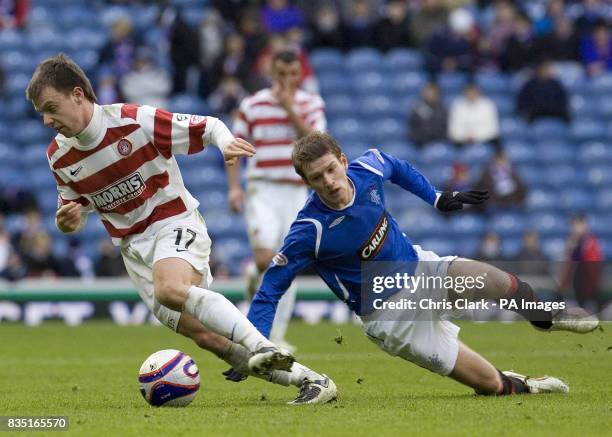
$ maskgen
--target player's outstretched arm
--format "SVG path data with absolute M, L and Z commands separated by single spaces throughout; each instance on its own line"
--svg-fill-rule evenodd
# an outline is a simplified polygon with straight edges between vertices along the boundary
M 223 153 L 224 159 L 227 165 L 231 166 L 237 163 L 241 157 L 252 157 L 256 152 L 254 146 L 247 141 L 243 139 L 239 138 L 234 138 L 233 140 L 226 144 L 223 149 Z
M 484 203 L 489 197 L 487 190 L 468 190 L 470 191 L 454 192 L 448 191 L 440 192 L 434 205 L 438 210 L 446 212 L 450 211 L 461 210 L 464 204 L 470 204 L 475 205 Z

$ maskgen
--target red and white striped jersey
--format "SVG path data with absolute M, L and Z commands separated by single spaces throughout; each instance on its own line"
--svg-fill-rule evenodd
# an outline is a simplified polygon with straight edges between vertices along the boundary
M 247 179 L 262 179 L 278 181 L 301 182 L 301 178 L 296 174 L 292 164 L 291 157 L 293 149 L 293 143 L 297 137 L 297 133 L 288 116 L 287 112 L 278 103 L 272 93 L 271 89 L 267 88 L 260 91 L 255 94 L 244 99 L 241 103 L 238 116 L 234 123 L 233 130 L 234 136 L 249 140 L 257 149 L 256 155 L 248 160 Z M 326 121 L 324 111 L 324 103 L 321 97 L 298 89 L 295 96 L 294 110 L 304 120 L 306 124 L 317 130 L 324 131 L 326 127 Z
M 94 113 L 91 122 L 77 137 L 68 138 L 60 134 L 50 143 L 47 154 L 50 166 L 57 182 L 60 200 L 63 204 L 73 200 L 84 206 L 87 211 L 97 211 L 113 242 L 118 245 L 123 238 L 160 228 L 169 218 L 188 214 L 198 207 L 199 203 L 186 189 L 174 155 L 198 153 L 211 141 L 211 130 L 219 120 L 213 117 L 173 113 L 151 107 L 128 104 L 94 105 Z

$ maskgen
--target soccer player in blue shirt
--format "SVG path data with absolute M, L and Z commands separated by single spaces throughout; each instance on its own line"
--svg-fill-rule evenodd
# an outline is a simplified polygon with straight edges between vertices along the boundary
M 513 275 L 485 263 L 452 256 L 441 256 L 414 245 L 385 208 L 384 182 L 388 180 L 410 192 L 441 211 L 461 210 L 464 204 L 481 204 L 488 198 L 486 191 L 438 192 L 426 178 L 406 162 L 372 148 L 350 164 L 334 139 L 326 133 L 311 133 L 294 144 L 293 163 L 297 172 L 314 191 L 292 225 L 281 250 L 274 258 L 253 301 L 248 317 L 265 336 L 269 335 L 278 301 L 298 273 L 306 267 L 312 267 L 336 295 L 361 317 L 365 334 L 384 351 L 472 387 L 479 394 L 504 395 L 518 393 L 568 392 L 567 385 L 555 377 L 532 378 L 511 372 L 500 372 L 490 362 L 458 340 L 459 327 L 447 320 L 449 306 L 461 300 L 472 302 L 492 299 L 527 318 L 538 329 L 548 331 L 590 332 L 598 326 L 598 320 L 580 309 L 552 311 L 539 300 L 530 286 Z M 303 389 L 301 402 L 305 403 L 325 388 L 325 381 L 318 381 Z M 449 289 L 448 282 L 462 285 Z M 441 278 L 445 283 L 432 281 L 431 278 Z M 472 278 L 471 286 L 465 278 Z M 409 282 L 413 278 L 422 282 Z

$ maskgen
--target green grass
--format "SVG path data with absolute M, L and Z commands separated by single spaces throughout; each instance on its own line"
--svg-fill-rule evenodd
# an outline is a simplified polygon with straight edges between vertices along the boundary
M 608 324 L 605 331 L 582 336 L 563 333 L 542 334 L 523 323 L 462 324 L 461 338 L 501 369 L 511 369 L 533 375 L 548 373 L 563 378 L 572 387 L 569 395 L 532 395 L 494 398 L 473 396 L 468 388 L 385 354 L 363 336 L 359 327 L 348 325 L 338 327 L 327 323 L 313 326 L 295 323 L 291 327 L 288 338 L 299 346 L 298 360 L 333 377 L 339 389 L 340 401 L 330 405 L 298 407 L 284 405 L 297 394 L 296 388 L 275 386 L 252 378 L 239 384 L 225 382 L 219 373 L 228 366 L 212 355 L 196 348 L 191 342 L 159 326 L 120 327 L 106 323 L 89 323 L 76 328 L 49 323 L 37 328 L 27 328 L 20 325 L 4 324 L 0 327 L 2 370 L 0 378 L 0 415 L 66 415 L 70 417 L 70 434 L 115 436 L 120 435 L 197 435 L 215 436 L 240 435 L 276 436 L 379 435 L 551 435 L 610 435 L 612 410 L 612 327 Z M 147 406 L 138 392 L 137 373 L 142 362 L 150 353 L 163 348 L 181 349 L 190 354 L 199 365 L 202 381 L 200 391 L 194 402 L 185 409 L 160 409 Z M 339 329 L 343 337 L 342 345 L 334 342 Z

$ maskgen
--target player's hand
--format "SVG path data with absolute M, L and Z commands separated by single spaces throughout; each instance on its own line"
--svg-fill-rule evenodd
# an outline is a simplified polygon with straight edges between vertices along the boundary
M 242 211 L 242 207 L 244 200 L 244 193 L 242 189 L 238 188 L 234 188 L 229 190 L 228 194 L 229 204 L 231 211 L 237 214 Z
M 462 209 L 464 204 L 483 204 L 489 197 L 487 190 L 469 190 L 471 191 L 459 192 L 454 192 L 446 191 L 441 194 L 437 202 L 436 207 L 441 211 L 453 211 Z
M 244 375 L 238 372 L 233 368 L 233 367 L 223 372 L 222 373 L 226 380 L 234 382 L 240 382 L 246 379 L 247 379 L 248 375 Z
M 285 86 L 279 86 L 274 88 L 272 92 L 273 95 L 278 102 L 280 106 L 288 112 L 293 110 L 294 98 L 295 91 L 289 87 Z
M 227 144 L 223 152 L 224 158 L 226 165 L 231 166 L 236 164 L 242 156 L 251 157 L 256 153 L 255 147 L 245 140 L 240 138 L 235 138 L 234 140 Z
M 60 207 L 57 211 L 56 216 L 57 226 L 59 230 L 65 233 L 68 233 L 76 231 L 80 225 L 81 221 L 81 204 L 74 202 L 70 202 Z

